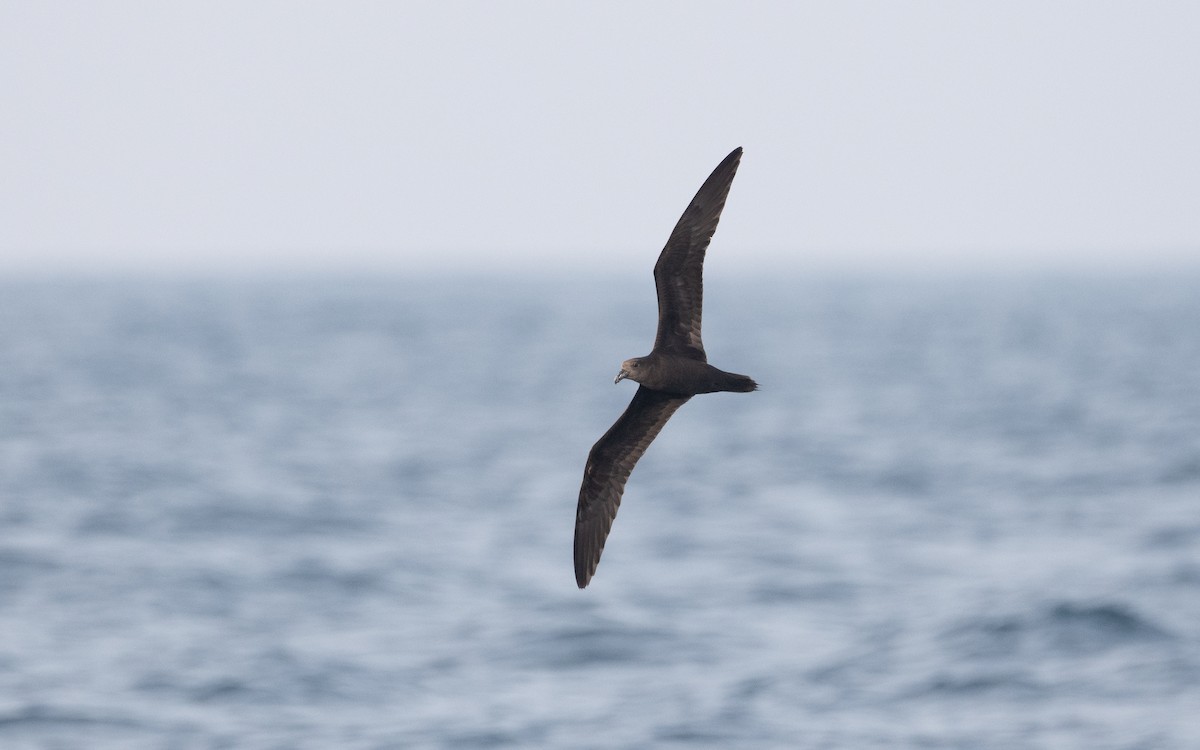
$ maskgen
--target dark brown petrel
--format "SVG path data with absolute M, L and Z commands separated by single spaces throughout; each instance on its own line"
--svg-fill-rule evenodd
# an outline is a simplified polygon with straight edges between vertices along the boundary
M 626 481 L 637 462 L 674 412 L 694 395 L 721 391 L 748 392 L 758 389 L 755 381 L 746 376 L 726 372 L 708 365 L 701 338 L 702 274 L 705 252 L 714 233 L 742 154 L 740 146 L 725 158 L 702 185 L 673 230 L 654 268 L 659 310 L 658 330 L 651 354 L 624 361 L 614 383 L 627 378 L 640 384 L 628 408 L 590 450 L 578 501 L 574 545 L 574 561 L 577 585 L 584 588 L 593 576 L 619 506 Z

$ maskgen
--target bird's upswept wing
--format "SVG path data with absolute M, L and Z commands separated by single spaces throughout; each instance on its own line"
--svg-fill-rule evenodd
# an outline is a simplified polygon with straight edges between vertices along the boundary
M 659 307 L 659 323 L 654 348 L 706 361 L 701 335 L 703 285 L 702 275 L 705 252 L 715 231 L 742 154 L 740 146 L 729 154 L 715 169 L 701 187 L 675 226 L 656 264 L 654 271 Z
M 690 396 L 674 396 L 640 386 L 629 406 L 613 425 L 594 445 L 588 457 L 578 502 L 574 544 L 574 561 L 577 585 L 584 588 L 594 574 L 621 500 L 626 481 L 637 462 L 674 412 L 688 400 Z

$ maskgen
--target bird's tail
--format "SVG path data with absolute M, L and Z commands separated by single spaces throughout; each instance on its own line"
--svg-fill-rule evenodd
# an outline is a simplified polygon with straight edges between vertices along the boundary
M 735 392 L 751 392 L 758 390 L 758 384 L 751 378 L 747 376 L 737 374 L 729 373 L 730 376 L 725 386 L 724 390 Z

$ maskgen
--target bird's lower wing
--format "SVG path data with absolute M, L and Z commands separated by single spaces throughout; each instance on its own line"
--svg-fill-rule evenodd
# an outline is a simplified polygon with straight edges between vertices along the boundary
M 588 458 L 578 501 L 574 545 L 574 561 L 577 584 L 581 589 L 587 585 L 595 571 L 620 503 L 626 481 L 637 462 L 668 420 L 691 397 L 671 395 L 640 386 L 633 399 L 623 414 L 592 448 Z

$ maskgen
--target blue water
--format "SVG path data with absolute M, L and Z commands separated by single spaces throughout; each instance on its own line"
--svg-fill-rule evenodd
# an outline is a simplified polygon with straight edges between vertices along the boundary
M 674 417 L 635 472 L 594 583 L 584 592 L 575 587 L 570 554 L 576 497 L 586 452 L 632 397 L 633 386 L 611 384 L 620 360 L 648 351 L 657 312 L 647 278 L 522 282 L 484 279 L 227 281 L 0 282 L 0 748 L 1140 748 L 1200 748 L 1200 278 L 713 279 L 707 287 L 705 337 L 714 364 L 758 379 L 762 392 L 697 397 Z

